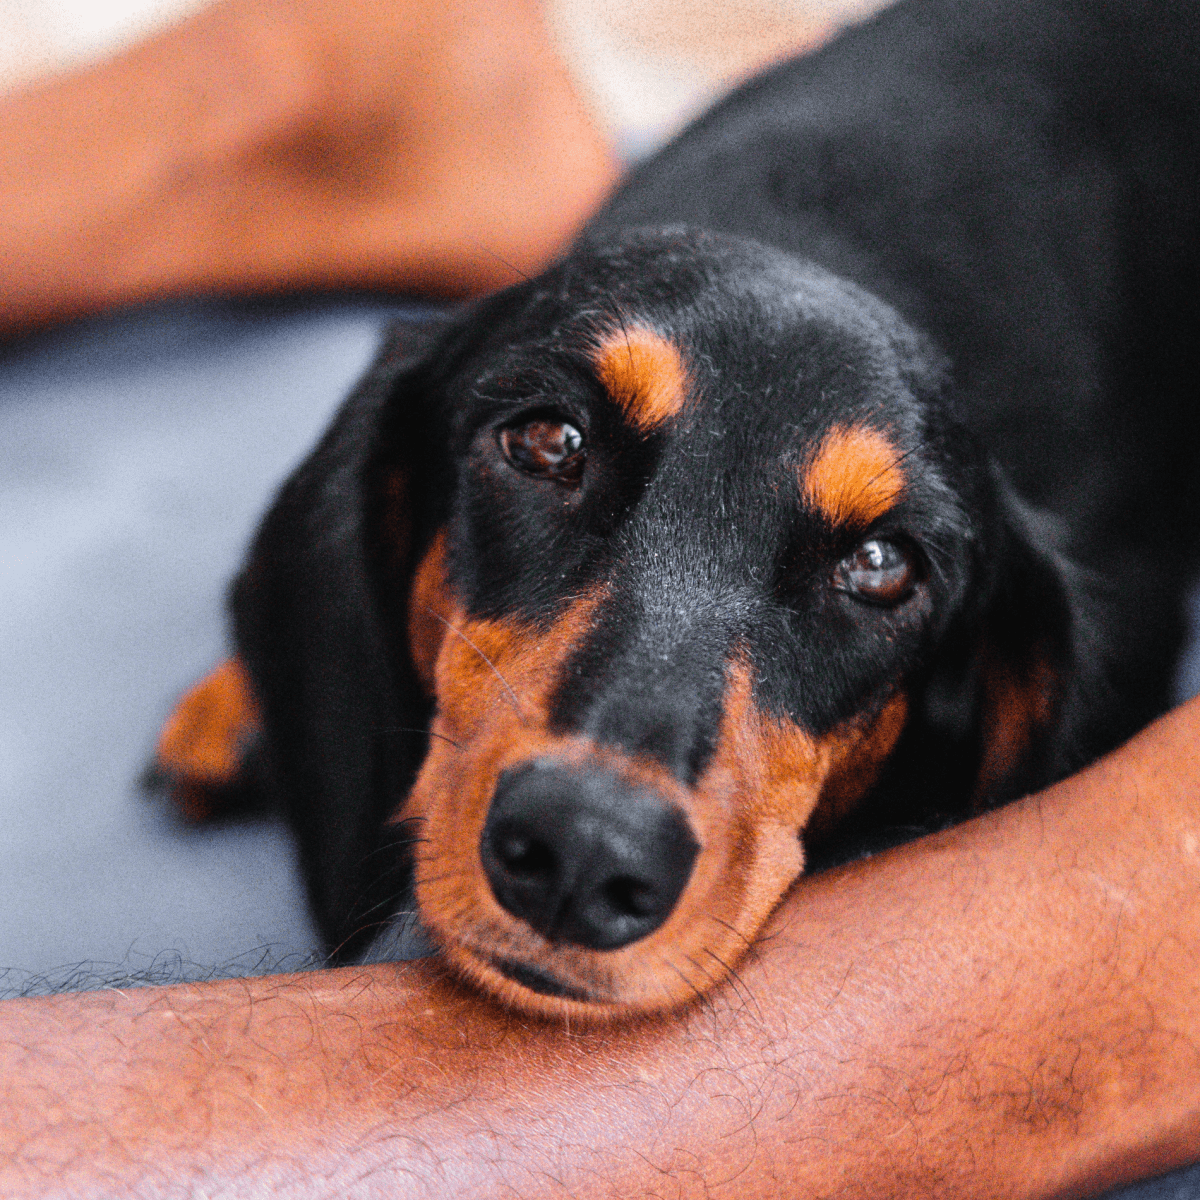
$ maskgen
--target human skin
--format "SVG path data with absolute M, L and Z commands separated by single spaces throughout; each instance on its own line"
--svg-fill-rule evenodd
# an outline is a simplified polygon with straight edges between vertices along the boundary
M 799 882 L 731 982 L 685 1012 L 636 1023 L 583 1029 L 522 1019 L 461 988 L 428 962 L 209 984 L 11 1001 L 0 1006 L 0 1195 L 33 1196 L 536 1197 L 1016 1197 L 1081 1196 L 1200 1158 L 1200 815 L 1200 702 L 1187 704 L 1090 769 L 1038 795 L 872 859 Z
M 342 287 L 383 287 L 450 296 L 488 290 L 540 269 L 573 235 L 615 182 L 617 170 L 608 147 L 579 102 L 545 30 L 536 0 L 438 0 L 225 0 L 106 63 L 0 97 L 0 330 L 19 328 L 167 295 Z

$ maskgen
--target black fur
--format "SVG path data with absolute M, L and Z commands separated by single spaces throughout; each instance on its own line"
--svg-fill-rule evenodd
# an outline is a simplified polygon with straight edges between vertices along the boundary
M 398 331 L 317 450 L 279 495 L 234 592 L 236 639 L 265 709 L 267 773 L 293 812 L 320 925 L 330 944 L 354 953 L 394 908 L 405 883 L 404 831 L 384 831 L 420 767 L 429 712 L 404 646 L 408 576 L 436 528 L 449 528 L 453 579 L 469 610 L 544 621 L 600 578 L 615 597 L 555 695 L 554 722 L 663 760 L 686 782 L 701 773 L 711 753 L 730 647 L 749 647 L 760 705 L 819 733 L 882 702 L 900 679 L 914 700 L 913 718 L 882 782 L 853 824 L 856 844 L 889 827 L 925 828 L 969 811 L 989 733 L 987 669 L 998 661 L 1018 676 L 1046 668 L 1055 680 L 1051 719 L 1038 727 L 1019 762 L 981 798 L 992 804 L 1054 780 L 1127 736 L 1165 707 L 1182 632 L 1181 595 L 1196 566 L 1197 231 L 1200 220 L 1200 6 L 1178 0 L 907 0 L 813 54 L 751 81 L 634 173 L 560 265 L 439 325 Z M 885 429 L 904 453 L 912 487 L 874 532 L 917 546 L 925 575 L 918 600 L 893 610 L 858 606 L 823 586 L 829 569 L 860 540 L 804 511 L 778 481 L 831 424 L 858 418 Z M 673 432 L 639 437 L 614 416 L 586 362 L 595 334 L 639 318 L 685 348 L 698 398 L 695 414 Z M 571 499 L 498 466 L 494 428 L 543 409 L 568 416 L 589 438 L 588 483 Z M 413 528 L 401 551 L 383 516 L 382 478 L 399 469 L 409 483 Z

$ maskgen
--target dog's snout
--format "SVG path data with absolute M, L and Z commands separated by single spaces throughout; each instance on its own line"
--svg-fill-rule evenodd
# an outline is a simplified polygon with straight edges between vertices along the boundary
M 498 903 L 552 941 L 571 943 L 598 950 L 616 949 L 644 937 L 660 926 L 672 911 L 689 878 L 698 846 L 683 812 L 648 788 L 630 785 L 608 770 L 569 766 L 553 760 L 541 760 L 504 773 L 498 781 L 481 841 L 481 859 Z

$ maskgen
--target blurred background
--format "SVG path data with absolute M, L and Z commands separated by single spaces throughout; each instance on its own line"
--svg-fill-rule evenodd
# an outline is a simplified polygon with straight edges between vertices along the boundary
M 838 26 L 882 7 L 883 0 L 547 0 L 546 11 L 562 52 L 593 111 L 622 151 L 636 156 L 652 148 L 725 89 L 764 64 L 824 41 Z M 100 58 L 204 5 L 207 0 L 0 0 L 0 91 L 45 74 Z

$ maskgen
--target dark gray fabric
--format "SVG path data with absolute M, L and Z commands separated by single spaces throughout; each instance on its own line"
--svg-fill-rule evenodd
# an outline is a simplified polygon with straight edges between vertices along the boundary
M 1200 1163 L 1150 1181 L 1144 1182 L 1125 1189 L 1118 1189 L 1105 1195 L 1104 1200 L 1200 1200 Z
M 279 822 L 266 817 L 189 829 L 136 786 L 158 728 L 175 697 L 222 656 L 224 587 L 272 490 L 309 446 L 370 356 L 386 320 L 400 310 L 382 305 L 166 305 L 45 334 L 0 351 L 0 857 L 0 991 L 20 991 L 45 976 L 54 985 L 82 984 L 132 972 L 156 981 L 306 964 L 318 942 L 305 912 L 290 836 Z M 1109 1200 L 1200 1200 L 1199 1167 L 1116 1193 Z M 1194 647 L 1181 673 L 1181 696 L 1200 691 L 1200 654 L 1195 650 L 1200 604 L 1194 609 Z
M 89 962 L 97 974 L 148 971 L 155 978 L 302 963 L 318 945 L 305 909 L 290 833 L 272 818 L 190 829 L 136 785 L 159 726 L 177 694 L 211 667 L 224 651 L 223 590 L 274 487 L 308 448 L 374 350 L 390 309 L 368 305 L 252 306 L 213 303 L 163 306 L 42 335 L 0 351 L 0 829 L 0 969 L 0 988 L 22 988 L 33 973 L 61 983 L 73 963 Z

